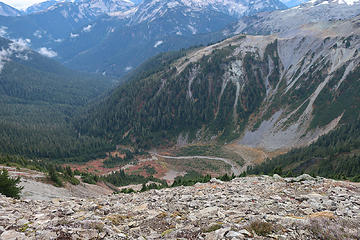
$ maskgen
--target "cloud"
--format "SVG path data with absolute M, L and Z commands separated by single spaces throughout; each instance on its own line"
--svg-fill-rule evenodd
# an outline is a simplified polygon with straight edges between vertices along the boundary
M 44 56 L 51 58 L 56 57 L 58 54 L 54 51 L 45 47 L 43 47 L 39 49 L 38 52 L 39 53 Z
M 0 29 L 0 37 L 6 37 L 7 33 L 7 29 L 9 29 L 5 26 L 1 26 Z
M 79 37 L 79 34 L 76 34 L 70 33 L 70 38 L 75 38 Z
M 2 48 L 0 51 L 0 74 L 3 69 L 6 63 L 10 60 L 12 56 L 25 60 L 28 60 L 28 51 L 26 50 L 30 50 L 29 46 L 32 40 L 28 39 L 24 39 L 26 40 L 19 38 L 21 39 L 11 39 L 11 41 L 7 49 Z
M 12 43 L 9 45 L 9 49 L 13 51 L 14 52 L 22 52 L 29 49 L 29 44 L 30 46 L 31 40 L 29 39 L 24 39 L 21 38 L 17 39 L 11 39 Z
M 83 28 L 83 32 L 90 32 L 92 28 L 92 25 L 88 25 L 88 26 Z

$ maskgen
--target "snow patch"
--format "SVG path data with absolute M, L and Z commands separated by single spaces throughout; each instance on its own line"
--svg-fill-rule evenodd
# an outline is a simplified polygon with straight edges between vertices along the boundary
M 162 44 L 163 44 L 163 41 L 161 40 L 159 41 L 158 41 L 154 44 L 154 48 L 156 48 Z
M 188 27 L 194 36 L 197 32 L 197 29 L 194 27 L 190 25 L 188 25 Z
M 127 72 L 133 69 L 133 67 L 131 66 L 127 66 L 125 69 L 126 73 Z
M 84 27 L 82 31 L 85 32 L 90 32 L 92 28 L 92 25 L 87 25 L 89 26 Z
M 76 38 L 80 36 L 81 35 L 77 34 L 70 33 L 70 38 Z

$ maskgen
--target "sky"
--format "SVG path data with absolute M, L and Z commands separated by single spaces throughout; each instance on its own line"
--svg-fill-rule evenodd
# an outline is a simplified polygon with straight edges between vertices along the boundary
M 0 0 L 0 1 L 4 3 L 20 10 L 23 10 L 32 5 L 36 3 L 42 2 L 45 0 Z

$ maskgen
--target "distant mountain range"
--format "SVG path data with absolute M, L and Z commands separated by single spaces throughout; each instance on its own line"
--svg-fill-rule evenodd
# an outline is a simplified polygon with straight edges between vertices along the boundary
M 280 34 L 284 33 L 289 34 L 298 31 L 303 24 L 325 22 L 352 18 L 360 14 L 360 0 L 330 0 L 326 1 L 320 0 L 314 0 L 286 10 L 263 13 L 253 16 L 245 17 L 224 31 L 230 34 L 228 35 L 241 33 L 252 34 Z
M 203 1 L 193 0 L 189 1 L 179 0 L 167 1 L 163 0 L 159 1 L 147 0 L 136 6 L 131 1 L 93 0 L 82 0 L 73 2 L 62 2 L 40 12 L 14 18 L 0 17 L 1 24 L 8 38 L 21 38 L 30 40 L 32 48 L 37 49 L 44 48 L 51 49 L 56 52 L 57 59 L 72 68 L 84 71 L 104 73 L 110 75 L 122 76 L 140 64 L 148 58 L 160 52 L 179 49 L 199 44 L 207 44 L 211 42 L 220 40 L 225 37 L 219 32 L 227 25 L 236 21 L 242 16 L 255 14 L 261 12 L 287 8 L 280 0 L 257 0 L 253 1 L 245 0 L 230 0 L 225 2 L 221 0 Z M 209 33 L 213 36 L 204 36 Z M 201 37 L 193 37 L 197 34 Z
M 257 0 L 253 1 L 245 0 L 231 0 L 227 1 L 217 0 L 206 1 L 194 0 L 187 1 L 183 0 L 146 0 L 138 4 L 125 0 L 118 1 L 112 0 L 91 0 L 63 1 L 54 0 L 38 4 L 28 9 L 33 13 L 25 16 L 9 17 L 0 16 L 0 23 L 1 35 L 11 39 L 28 39 L 31 48 L 38 51 L 46 49 L 52 51 L 50 55 L 70 68 L 87 72 L 96 72 L 101 74 L 122 77 L 150 57 L 162 52 L 170 51 L 197 45 L 206 45 L 240 33 L 253 34 L 280 34 L 291 29 L 295 31 L 304 24 L 315 22 L 324 22 L 340 19 L 348 19 L 360 13 L 360 4 L 358 0 L 314 0 L 289 9 L 281 2 L 277 0 Z
M 72 2 L 69 0 L 50 0 L 42 2 L 33 5 L 27 8 L 24 13 L 27 14 L 31 14 L 36 13 L 47 10 L 49 8 L 53 6 L 62 2 Z

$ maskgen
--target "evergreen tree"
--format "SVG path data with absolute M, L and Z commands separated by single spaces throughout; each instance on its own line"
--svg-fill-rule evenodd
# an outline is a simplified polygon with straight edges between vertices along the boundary
M 16 185 L 20 182 L 20 177 L 14 178 L 9 177 L 8 171 L 5 169 L 1 170 L 0 171 L 0 193 L 3 194 L 8 197 L 11 197 L 19 199 L 20 197 L 20 193 L 23 188 Z

